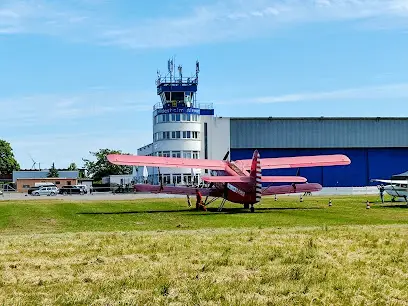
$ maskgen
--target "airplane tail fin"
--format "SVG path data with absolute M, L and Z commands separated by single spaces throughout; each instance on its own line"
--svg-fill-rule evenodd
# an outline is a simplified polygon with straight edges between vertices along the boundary
M 250 176 L 253 180 L 253 182 L 255 189 L 256 202 L 258 202 L 261 200 L 262 190 L 262 176 L 261 172 L 260 155 L 258 151 L 259 150 L 255 150 L 253 155 L 250 173 Z

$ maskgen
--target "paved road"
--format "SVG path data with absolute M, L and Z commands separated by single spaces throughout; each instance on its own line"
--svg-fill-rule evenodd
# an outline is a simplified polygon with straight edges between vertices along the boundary
M 4 195 L 0 195 L 0 201 L 5 200 L 33 200 L 56 199 L 73 201 L 100 200 L 127 200 L 138 199 L 161 198 L 175 198 L 186 197 L 178 195 L 154 194 L 140 194 L 142 193 L 134 194 L 113 194 L 109 192 L 101 192 L 97 193 L 82 195 L 67 195 L 45 196 L 33 196 L 22 193 L 5 193 Z
M 122 194 L 120 193 L 114 194 L 110 192 L 94 192 L 91 196 L 90 194 L 82 195 L 58 195 L 53 197 L 43 196 L 33 196 L 22 193 L 13 193 L 5 193 L 0 196 L 0 200 L 36 200 L 53 198 L 53 199 L 86 201 L 87 200 L 124 200 L 158 198 L 186 198 L 182 195 L 151 194 L 147 193 L 136 193 Z M 374 186 L 369 187 L 349 188 L 324 188 L 319 192 L 312 193 L 315 195 L 327 196 L 334 195 L 357 195 L 378 194 L 378 189 Z M 292 194 L 284 196 L 299 196 L 299 194 Z

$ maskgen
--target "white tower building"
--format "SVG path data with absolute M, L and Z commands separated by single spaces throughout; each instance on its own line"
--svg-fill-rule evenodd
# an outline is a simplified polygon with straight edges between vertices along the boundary
M 167 157 L 202 159 L 215 158 L 221 158 L 229 149 L 229 119 L 225 124 L 220 126 L 225 137 L 220 136 L 226 140 L 225 144 L 221 144 L 218 148 L 221 153 L 212 156 L 208 149 L 210 148 L 208 136 L 213 129 L 211 127 L 213 122 L 218 120 L 214 116 L 213 104 L 199 104 L 196 99 L 196 96 L 198 84 L 199 62 L 196 62 L 196 72 L 194 76 L 190 77 L 183 77 L 182 66 L 178 66 L 178 77 L 175 76 L 175 65 L 172 60 L 168 60 L 168 73 L 163 78 L 158 71 L 158 77 L 156 81 L 157 93 L 161 101 L 153 106 L 153 142 L 145 147 L 138 149 L 138 155 L 149 155 Z M 179 185 L 183 185 L 200 182 L 202 170 L 198 169 L 172 168 L 159 168 L 148 167 L 148 183 L 159 184 L 159 173 L 164 184 Z M 138 169 L 139 177 L 142 175 L 142 169 Z M 219 122 L 223 121 L 218 119 Z

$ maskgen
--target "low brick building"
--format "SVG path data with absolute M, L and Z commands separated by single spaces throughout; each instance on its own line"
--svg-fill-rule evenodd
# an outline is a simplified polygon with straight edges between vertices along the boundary
M 59 188 L 65 185 L 76 185 L 77 183 L 77 179 L 73 178 L 20 178 L 16 180 L 16 188 L 17 192 L 27 192 L 29 188 L 34 187 L 36 183 L 52 183 L 56 185 Z

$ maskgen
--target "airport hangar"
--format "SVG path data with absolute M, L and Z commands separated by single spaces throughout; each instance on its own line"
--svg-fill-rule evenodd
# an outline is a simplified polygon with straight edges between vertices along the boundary
M 351 164 L 346 166 L 301 168 L 298 174 L 307 178 L 309 182 L 319 183 L 324 187 L 354 187 L 376 185 L 369 180 L 377 178 L 389 179 L 393 175 L 408 170 L 408 118 L 360 118 L 356 117 L 348 118 L 325 117 L 311 118 L 264 118 L 232 118 L 218 117 L 207 115 L 202 120 L 199 134 L 201 144 L 197 149 L 200 158 L 215 159 L 222 159 L 227 151 L 230 151 L 230 160 L 250 159 L 255 149 L 259 150 L 261 158 L 276 157 L 287 157 L 304 155 L 345 154 L 351 159 Z M 298 169 L 276 169 L 274 170 L 263 170 L 263 175 L 295 175 Z M 147 155 L 155 155 L 153 147 L 160 148 L 160 140 L 149 145 L 153 154 Z M 176 151 L 183 151 L 184 144 L 180 143 Z M 180 172 L 180 169 L 172 169 L 170 173 Z M 139 155 L 145 155 L 139 149 Z M 191 170 L 187 169 L 185 173 L 189 174 Z
M 408 118 L 360 117 L 351 117 L 345 118 L 335 117 L 293 118 L 289 117 L 231 118 L 214 116 L 214 108 L 211 103 L 203 104 L 197 102 L 196 96 L 198 84 L 199 63 L 196 62 L 196 75 L 186 78 L 182 76 L 182 67 L 179 66 L 179 77 L 175 77 L 173 61 L 168 62 L 169 73 L 163 78 L 159 73 L 156 81 L 157 93 L 161 100 L 153 106 L 153 132 L 152 143 L 138 149 L 138 155 L 146 155 L 208 159 L 222 159 L 228 150 L 230 153 L 229 160 L 250 159 L 255 149 L 259 150 L 261 158 L 276 157 L 287 157 L 305 155 L 346 154 L 351 160 L 351 165 L 343 166 L 301 168 L 298 174 L 307 178 L 309 182 L 319 183 L 324 187 L 356 187 L 376 185 L 369 180 L 377 178 L 387 179 L 394 175 L 408 170 Z M 160 173 L 163 183 L 181 185 L 191 183 L 192 179 L 198 180 L 202 173 L 199 169 L 161 168 Z M 276 169 L 274 170 L 263 170 L 263 175 L 295 175 L 298 169 Z M 149 182 L 158 184 L 158 168 L 148 168 Z M 143 171 L 139 167 L 136 180 L 140 181 Z

